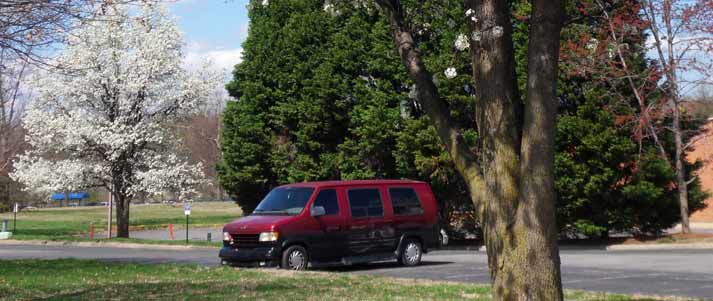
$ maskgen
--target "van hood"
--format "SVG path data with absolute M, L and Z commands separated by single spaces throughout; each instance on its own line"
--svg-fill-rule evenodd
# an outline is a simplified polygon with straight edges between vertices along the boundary
M 262 232 L 273 231 L 277 226 L 279 224 L 292 219 L 296 216 L 282 215 L 251 215 L 236 220 L 225 225 L 223 229 L 224 232 L 228 232 L 232 234 L 240 233 L 249 234 L 256 234 Z

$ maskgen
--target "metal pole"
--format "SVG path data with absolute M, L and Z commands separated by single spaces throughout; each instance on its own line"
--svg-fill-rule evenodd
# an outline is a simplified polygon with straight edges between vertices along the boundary
M 186 215 L 186 243 L 188 243 L 189 239 L 189 233 L 188 235 L 189 230 L 188 229 L 189 215 Z
M 108 235 L 107 239 L 111 239 L 112 235 L 112 210 L 114 198 L 113 186 L 112 184 L 112 188 L 110 192 L 110 199 L 108 211 L 108 232 L 107 230 Z
M 13 222 L 13 233 L 16 233 L 16 220 L 18 208 L 18 206 L 16 202 L 14 209 L 13 207 L 13 217 L 14 215 Z

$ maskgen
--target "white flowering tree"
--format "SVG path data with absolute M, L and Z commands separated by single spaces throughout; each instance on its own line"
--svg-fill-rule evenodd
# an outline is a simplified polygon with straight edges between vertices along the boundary
M 31 102 L 23 123 L 28 132 L 27 139 L 33 150 L 15 160 L 13 178 L 23 183 L 30 189 L 43 192 L 63 191 L 93 187 L 106 187 L 116 201 L 117 237 L 128 237 L 129 205 L 132 199 L 140 193 L 156 194 L 168 191 L 180 192 L 184 196 L 203 180 L 200 166 L 191 165 L 172 153 L 177 144 L 168 125 L 199 110 L 205 104 L 216 79 L 208 72 L 189 73 L 182 66 L 182 37 L 174 21 L 163 6 L 144 3 L 138 7 L 116 4 L 105 7 L 101 16 L 90 21 L 72 32 L 67 44 L 50 69 L 38 74 L 32 82 L 39 96 Z

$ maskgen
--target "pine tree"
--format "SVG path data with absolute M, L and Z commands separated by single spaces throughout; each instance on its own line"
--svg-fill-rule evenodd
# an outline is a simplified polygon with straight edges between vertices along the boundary
M 266 5 L 256 2 L 250 5 L 250 33 L 244 45 L 245 59 L 236 69 L 227 90 L 239 100 L 229 103 L 223 117 L 223 141 L 224 160 L 219 166 L 221 183 L 246 211 L 250 212 L 268 190 L 280 184 L 311 180 L 381 178 L 412 178 L 430 182 L 446 217 L 455 216 L 471 231 L 477 231 L 478 220 L 465 183 L 439 139 L 430 120 L 416 100 L 413 83 L 402 69 L 391 41 L 388 24 L 374 11 L 339 2 L 327 7 L 317 0 L 274 1 Z M 654 232 L 669 226 L 672 220 L 668 205 L 675 192 L 668 189 L 669 170 L 658 168 L 657 157 L 649 155 L 654 145 L 645 145 L 641 157 L 629 124 L 621 124 L 622 116 L 634 114 L 624 102 L 632 99 L 607 94 L 611 86 L 578 73 L 579 67 L 586 68 L 588 64 L 567 57 L 561 62 L 558 94 L 561 100 L 555 159 L 559 229 L 569 233 L 600 235 L 608 229 Z M 418 15 L 420 27 L 414 30 L 429 70 L 443 70 L 454 65 L 460 75 L 473 73 L 469 57 L 454 49 L 456 40 L 467 31 L 464 8 L 456 2 L 428 3 L 418 9 L 443 12 L 436 18 L 428 14 Z M 467 127 L 475 123 L 473 99 L 476 89 L 467 75 L 449 79 L 442 73 L 436 73 L 434 80 L 456 123 L 465 129 L 463 137 L 470 148 L 477 153 L 478 132 Z M 524 50 L 527 44 L 528 20 L 520 17 L 530 14 L 529 1 L 514 3 L 514 39 L 518 74 L 527 70 Z M 601 30 L 601 25 L 590 18 L 577 18 L 581 20 L 566 27 L 562 36 L 563 54 L 574 43 L 580 43 L 584 32 L 590 36 Z M 635 67 L 642 71 L 650 65 L 642 59 Z M 519 76 L 518 85 L 524 95 L 524 76 Z M 580 12 L 577 6 L 567 7 L 572 16 Z M 656 187 L 651 193 L 640 193 L 645 187 Z M 631 46 L 642 44 L 643 40 L 631 40 Z

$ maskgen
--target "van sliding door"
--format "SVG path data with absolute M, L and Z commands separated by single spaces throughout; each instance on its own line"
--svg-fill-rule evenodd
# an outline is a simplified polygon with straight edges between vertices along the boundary
M 359 188 L 347 189 L 347 197 L 350 210 L 350 220 L 348 228 L 347 243 L 349 255 L 353 256 L 373 254 L 379 251 L 378 231 L 375 227 L 373 219 L 375 217 L 381 218 L 384 214 L 384 208 L 381 195 L 379 188 L 375 187 L 373 188 Z

